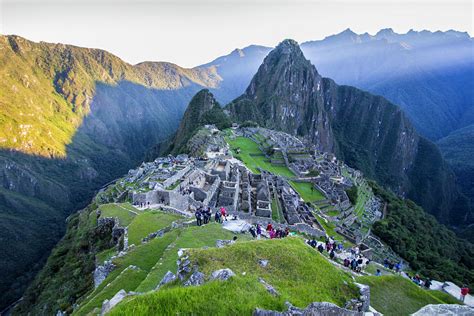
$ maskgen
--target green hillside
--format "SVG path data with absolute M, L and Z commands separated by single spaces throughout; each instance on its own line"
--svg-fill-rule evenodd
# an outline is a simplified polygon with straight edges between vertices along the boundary
M 352 297 L 356 297 L 358 292 L 349 275 L 339 270 L 330 263 L 321 255 L 306 245 L 302 239 L 295 237 L 278 240 L 240 242 L 223 248 L 196 249 L 190 252 L 190 259 L 193 264 L 197 264 L 202 272 L 207 276 L 217 269 L 229 268 L 237 275 L 230 280 L 225 282 L 214 281 L 201 286 L 184 288 L 178 284 L 173 284 L 159 291 L 139 296 L 118 306 L 110 315 L 127 315 L 131 313 L 135 315 L 180 314 L 198 314 L 227 315 L 231 314 L 250 315 L 256 307 L 277 310 L 285 310 L 284 302 L 288 301 L 299 307 L 305 307 L 313 301 L 325 301 L 334 303 L 341 306 Z M 268 283 L 272 285 L 280 295 L 275 297 L 268 293 L 263 286 L 259 283 L 258 278 L 262 278 Z M 258 264 L 261 259 L 269 260 L 268 267 L 263 267 Z
M 147 62 L 132 66 L 106 51 L 61 44 L 36 43 L 17 36 L 0 36 L 0 140 L 0 161 L 2 184 L 0 188 L 0 226 L 3 232 L 2 237 L 0 265 L 0 309 L 19 297 L 28 283 L 44 262 L 50 250 L 65 232 L 64 219 L 74 211 L 86 206 L 98 188 L 122 175 L 141 162 L 149 149 L 166 138 L 175 131 L 186 105 L 194 94 L 203 87 L 215 87 L 220 79 L 213 68 L 185 69 L 173 64 Z
M 448 294 L 440 291 L 432 291 L 423 289 L 416 285 L 411 281 L 399 276 L 389 275 L 385 276 L 367 276 L 357 278 L 357 281 L 363 284 L 369 285 L 371 290 L 371 304 L 377 311 L 387 315 L 408 315 L 417 311 L 428 304 L 459 304 L 459 301 Z

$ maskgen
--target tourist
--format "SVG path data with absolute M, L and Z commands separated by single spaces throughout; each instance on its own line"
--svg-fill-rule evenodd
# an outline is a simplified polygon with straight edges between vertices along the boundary
M 395 266 L 395 270 L 398 274 L 399 273 L 401 272 L 402 266 L 401 262 L 398 262 Z
M 355 271 L 357 266 L 357 261 L 356 259 L 352 259 L 351 263 L 350 266 L 351 264 L 351 269 Z
M 317 244 L 316 240 L 313 238 L 313 239 L 308 241 L 308 243 L 312 248 L 316 248 Z
M 323 245 L 321 244 L 319 244 L 318 247 L 317 246 L 319 252 L 322 253 L 323 253 L 324 249 Z
M 266 231 L 269 232 L 274 229 L 273 228 L 273 227 L 271 223 L 269 222 L 266 228 Z
M 285 237 L 289 236 L 290 231 L 288 227 L 286 227 L 285 230 Z M 313 239 L 315 242 L 315 243 L 317 242 Z
M 335 255 L 334 248 L 330 253 L 330 258 L 334 260 Z
M 461 292 L 460 299 L 463 303 L 465 301 L 465 297 L 469 294 L 470 290 L 467 286 L 468 285 L 463 285 L 462 289 L 461 287 Z
M 262 229 L 260 224 L 258 224 L 256 225 L 257 233 L 257 238 L 260 239 L 262 233 Z
M 252 225 L 249 230 L 249 231 L 254 239 L 255 238 L 257 237 L 257 234 L 254 227 Z
M 215 214 L 215 222 L 220 223 L 221 223 L 221 213 L 218 209 Z
M 381 276 L 381 270 L 379 269 L 377 269 L 375 275 L 376 276 Z
M 202 212 L 201 214 L 200 210 L 198 210 L 195 212 L 195 216 L 197 221 L 197 226 L 201 226 L 202 224 Z
M 225 208 L 223 207 L 220 208 L 221 216 L 225 221 L 227 221 L 227 213 Z
M 273 228 L 269 233 L 270 237 L 270 239 L 274 239 L 276 236 L 276 232 Z
M 208 213 L 206 211 L 202 211 L 203 218 L 204 224 L 208 224 L 209 220 Z
M 432 282 L 431 283 L 430 279 L 427 279 L 424 284 L 424 285 L 426 289 L 430 289 Z
M 339 243 L 338 246 L 338 251 L 341 252 L 344 250 L 344 247 L 342 243 Z
M 351 263 L 349 259 L 347 258 L 345 258 L 343 262 L 343 264 L 345 267 L 349 267 L 350 263 Z
M 388 268 L 389 264 L 389 259 L 387 258 L 385 258 L 383 262 L 384 267 L 387 268 Z

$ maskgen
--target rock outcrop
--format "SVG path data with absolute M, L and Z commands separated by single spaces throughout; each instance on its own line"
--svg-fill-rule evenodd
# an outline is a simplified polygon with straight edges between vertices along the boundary
M 448 316 L 453 315 L 460 316 L 470 316 L 474 315 L 474 308 L 469 306 L 464 305 L 450 304 L 431 304 L 422 308 L 413 314 L 413 316 L 424 316 L 441 315 Z
M 211 281 L 215 280 L 226 281 L 232 277 L 236 275 L 235 274 L 231 269 L 226 268 L 224 269 L 217 270 L 213 272 L 212 273 L 209 280 Z
M 323 316 L 361 316 L 365 314 L 361 312 L 357 312 L 341 308 L 334 304 L 326 302 L 315 302 L 308 305 L 305 309 L 301 309 L 293 306 L 287 301 L 288 310 L 284 312 L 273 311 L 260 309 L 258 308 L 254 311 L 253 316 L 291 316 L 295 315 L 304 316 L 314 316 L 318 315 Z

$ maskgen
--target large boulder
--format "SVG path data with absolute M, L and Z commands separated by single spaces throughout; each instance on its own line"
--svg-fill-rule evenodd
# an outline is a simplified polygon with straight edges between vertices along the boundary
M 211 275 L 210 280 L 218 280 L 225 281 L 234 276 L 235 276 L 235 274 L 231 269 L 225 268 L 227 269 L 222 269 L 214 271 Z
M 118 292 L 109 300 L 104 300 L 101 311 L 101 315 L 105 315 L 107 313 L 114 307 L 119 303 L 126 297 L 127 297 L 127 292 L 123 289 Z
M 112 270 L 116 267 L 112 262 L 110 259 L 109 261 L 105 261 L 103 265 L 100 265 L 96 267 L 93 277 L 94 277 L 94 287 L 97 288 L 105 279 Z
M 216 243 L 216 247 L 218 248 L 222 248 L 228 245 L 235 243 L 233 240 L 217 240 Z
M 265 310 L 257 308 L 254 312 L 252 316 L 291 316 L 295 315 L 308 316 L 361 316 L 365 313 L 352 311 L 342 308 L 341 308 L 334 304 L 326 302 L 315 302 L 308 305 L 305 309 L 301 309 L 293 306 L 287 301 L 288 310 L 283 312 L 274 311 L 270 310 Z
M 198 286 L 202 285 L 205 281 L 205 275 L 202 273 L 198 271 L 194 271 L 189 278 L 183 285 L 186 286 Z
M 470 316 L 474 315 L 474 308 L 466 305 L 448 304 L 431 304 L 422 308 L 418 311 L 411 315 L 418 316 L 446 315 Z
M 176 280 L 177 278 L 177 276 L 173 273 L 170 271 L 168 271 L 162 279 L 156 288 L 157 289 L 158 289 L 164 285 L 172 282 Z

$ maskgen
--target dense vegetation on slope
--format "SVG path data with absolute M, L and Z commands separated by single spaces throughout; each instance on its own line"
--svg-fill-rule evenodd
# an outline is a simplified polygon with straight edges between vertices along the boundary
M 93 285 L 93 272 L 95 268 L 95 254 L 104 249 L 110 248 L 112 227 L 97 228 L 97 222 L 96 205 L 92 204 L 85 209 L 70 216 L 68 220 L 67 233 L 51 253 L 45 266 L 31 285 L 16 309 L 16 313 L 23 314 L 30 312 L 34 314 L 53 314 L 60 309 L 65 311 L 72 312 L 72 304 L 79 298 L 87 293 Z
M 31 278 L 43 263 L 52 247 L 64 232 L 64 219 L 73 211 L 85 207 L 96 190 L 106 183 L 118 177 L 140 162 L 148 149 L 174 132 L 187 103 L 202 86 L 214 86 L 219 79 L 212 68 L 204 69 L 184 69 L 170 63 L 144 63 L 133 66 L 104 51 L 59 44 L 35 43 L 16 36 L 0 36 L 0 155 L 0 225 L 3 241 L 0 245 L 0 310 L 19 296 Z
M 374 193 L 387 203 L 387 216 L 373 225 L 372 231 L 402 257 L 409 262 L 411 267 L 422 275 L 437 280 L 451 280 L 461 285 L 466 282 L 472 289 L 474 285 L 474 245 L 467 241 L 458 237 L 450 230 L 443 225 L 439 224 L 435 218 L 423 211 L 423 209 L 410 200 L 403 200 L 397 197 L 392 193 L 385 190 L 372 181 L 371 185 Z
M 376 310 L 384 315 L 408 315 L 414 313 L 423 307 L 429 304 L 459 304 L 459 301 L 448 294 L 440 291 L 431 290 L 426 290 L 416 285 L 411 281 L 400 276 L 388 275 L 386 276 L 366 276 L 357 278 L 357 281 L 370 286 L 371 304 Z
M 457 179 L 463 189 L 463 193 L 469 197 L 471 201 L 471 206 L 474 202 L 474 124 L 471 125 L 456 131 L 444 138 L 440 139 L 437 143 L 446 160 L 450 163 L 457 177 Z
M 305 58 L 297 43 L 291 40 L 285 40 L 267 56 L 244 94 L 226 106 L 232 118 L 239 122 L 253 120 L 265 127 L 276 129 L 307 138 L 319 147 L 322 151 L 335 152 L 339 159 L 351 166 L 364 172 L 367 177 L 372 178 L 401 195 L 406 196 L 416 201 L 442 222 L 459 225 L 461 219 L 466 218 L 470 211 L 466 198 L 459 194 L 454 175 L 445 162 L 436 146 L 429 141 L 419 136 L 400 108 L 381 97 L 347 86 L 338 86 L 334 81 L 320 76 L 313 65 Z
M 164 152 L 170 152 L 175 154 L 188 152 L 187 144 L 194 134 L 203 126 L 209 124 L 213 124 L 220 130 L 230 127 L 231 123 L 230 120 L 212 94 L 206 89 L 205 89 L 198 92 L 191 100 L 183 116 L 178 129 L 169 146 Z

